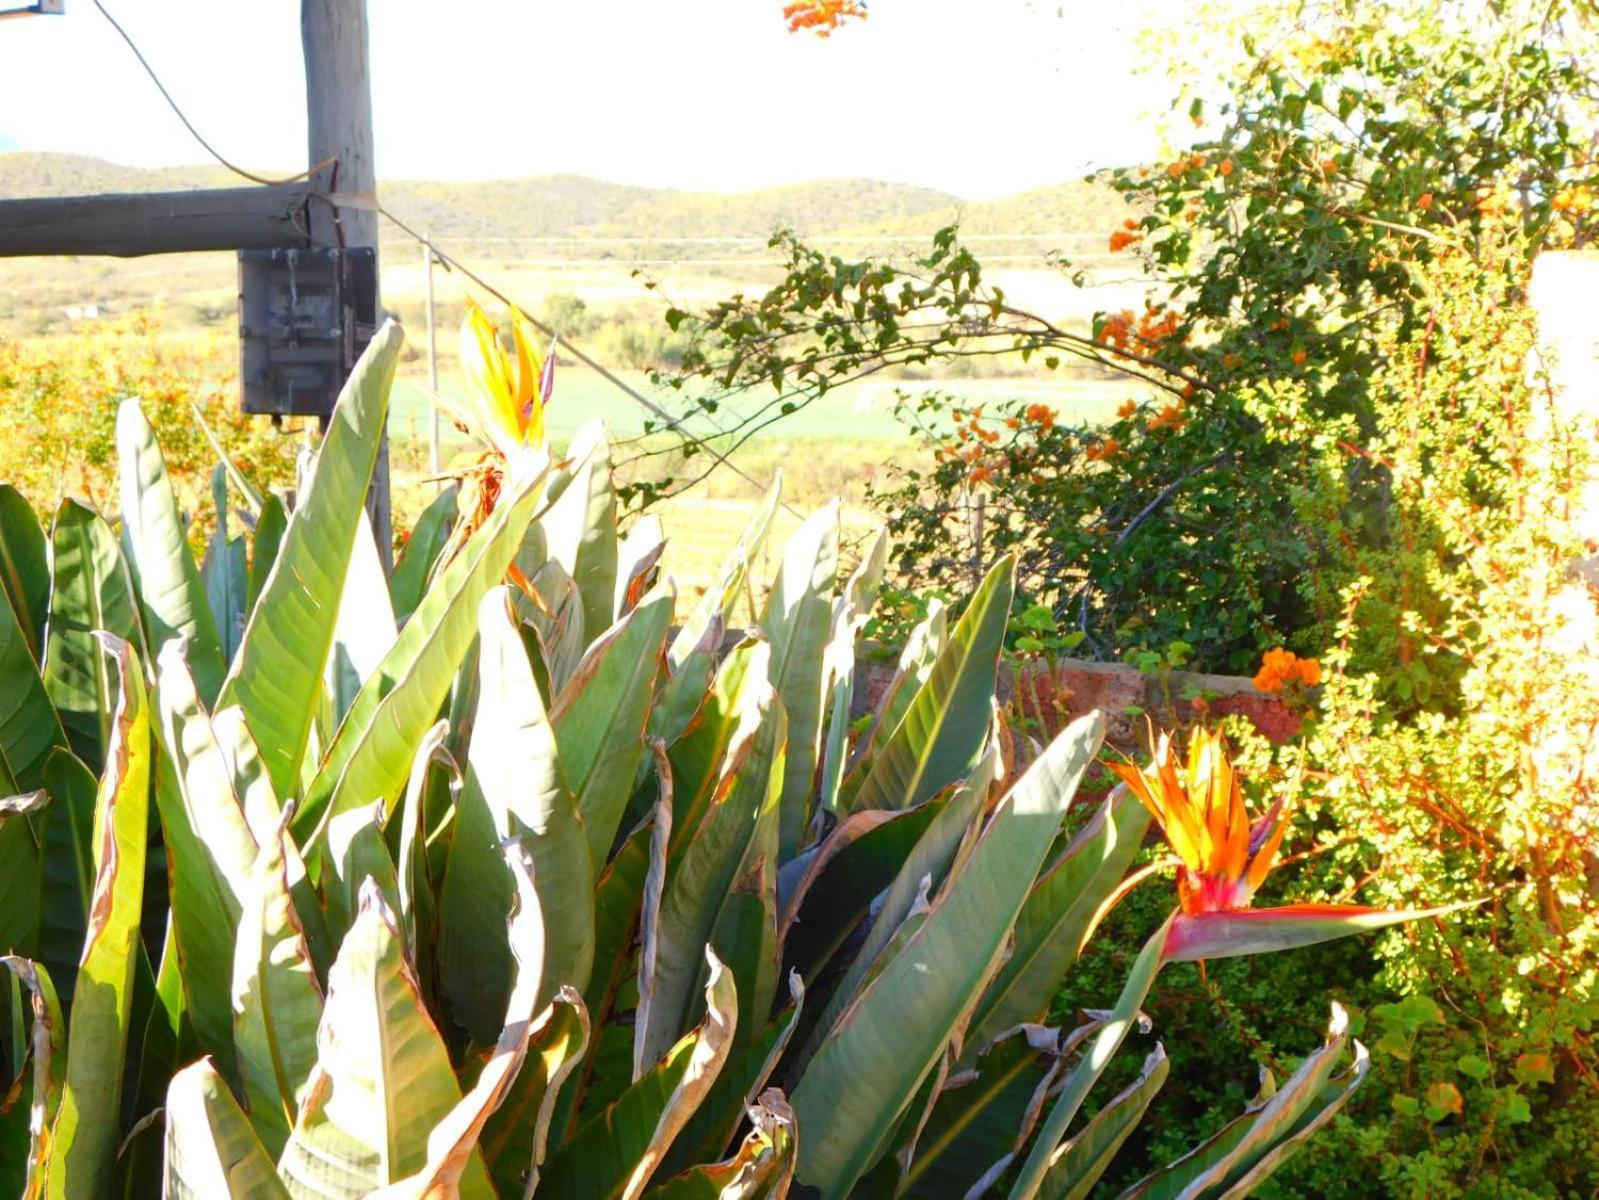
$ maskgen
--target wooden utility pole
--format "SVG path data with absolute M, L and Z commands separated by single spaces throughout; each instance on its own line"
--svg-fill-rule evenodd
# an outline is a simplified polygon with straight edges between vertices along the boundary
M 331 159 L 335 164 L 320 171 L 314 180 L 326 193 L 349 201 L 349 207 L 314 200 L 310 209 L 312 239 L 318 244 L 370 248 L 377 252 L 378 233 L 366 0 L 301 0 L 301 19 L 307 103 L 309 163 L 313 166 Z M 392 567 L 392 530 L 387 433 L 381 439 L 367 507 L 384 568 Z

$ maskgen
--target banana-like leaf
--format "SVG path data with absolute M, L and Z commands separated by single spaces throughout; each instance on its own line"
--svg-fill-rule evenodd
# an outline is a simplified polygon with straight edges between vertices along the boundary
M 888 958 L 885 952 L 911 913 L 944 884 L 963 842 L 977 826 L 978 816 L 987 809 L 990 792 L 1001 768 L 999 752 L 992 738 L 972 774 L 958 786 L 948 804 L 933 819 L 905 859 L 893 881 L 875 907 L 872 926 L 820 1016 L 816 1030 L 830 1029 L 840 1011 L 857 995 L 864 980 Z
M 655 836 L 654 821 L 645 821 L 630 834 L 596 882 L 594 903 L 595 925 L 594 969 L 584 996 L 585 1009 L 597 1028 L 616 1024 L 613 1018 L 620 1012 L 633 961 L 630 949 L 639 927 L 644 893 L 651 866 L 651 849 Z M 566 1141 L 578 1115 L 599 1105 L 599 1039 L 586 1037 L 582 1060 L 558 1099 L 553 1130 L 556 1144 Z M 616 1092 L 632 1078 L 630 1069 Z
M 665 639 L 675 600 L 670 589 L 659 589 L 593 644 L 551 707 L 550 719 L 555 731 L 562 770 L 583 823 L 594 873 L 600 873 L 619 831 L 644 750 L 643 737 L 662 661 Z
M 1353 1060 L 1345 1070 L 1334 1075 L 1348 1042 L 1346 1013 L 1335 1003 L 1328 1042 L 1305 1059 L 1293 1076 L 1272 1094 L 1259 1097 L 1244 1114 L 1194 1150 L 1125 1191 L 1119 1200 L 1238 1200 L 1249 1195 L 1334 1116 L 1362 1082 L 1370 1064 L 1365 1049 L 1357 1040 L 1353 1044 Z
M 28 992 L 32 1018 L 27 1050 L 32 1060 L 28 1148 L 26 1162 L 26 1186 L 22 1194 L 25 1200 L 32 1200 L 42 1194 L 51 1144 L 47 1131 L 52 1129 L 61 1103 L 65 1062 L 66 1027 L 59 1002 L 48 971 L 41 965 L 19 956 L 5 956 L 0 961 Z
M 506 1100 L 524 1064 L 534 1026 L 536 1003 L 542 992 L 546 916 L 533 885 L 534 861 L 525 846 L 515 842 L 506 842 L 505 859 L 514 884 L 515 901 L 508 918 L 508 942 L 516 961 L 516 972 L 498 1040 L 472 1088 L 439 1124 L 427 1134 L 427 1161 L 420 1172 L 373 1194 L 373 1200 L 444 1200 L 457 1196 L 487 1121 Z M 554 1015 L 547 1009 L 545 1020 Z
M 1137 1127 L 1169 1073 L 1170 1065 L 1163 1047 L 1158 1044 L 1146 1058 L 1138 1076 L 1090 1120 L 1084 1129 L 1058 1150 L 1052 1159 L 1038 1194 L 1046 1200 L 1085 1200 L 1111 1163 L 1120 1147 Z
M 898 726 L 872 761 L 868 772 L 853 796 L 841 796 L 841 806 L 850 811 L 905 808 L 924 801 L 948 784 L 968 774 L 980 753 L 987 730 L 999 658 L 1013 594 L 1014 559 L 1004 558 L 989 573 L 973 597 Z
M 670 667 L 667 677 L 659 687 L 648 725 L 648 737 L 671 748 L 685 733 L 702 707 L 711 689 L 726 628 L 718 615 L 706 628 L 702 639 L 691 648 L 680 664 Z
M 510 948 L 496 932 L 508 915 L 516 888 L 500 845 L 513 838 L 532 856 L 532 884 L 544 911 L 552 916 L 541 941 L 543 988 L 535 1009 L 542 1010 L 563 984 L 579 991 L 588 984 L 594 954 L 593 871 L 584 826 L 562 772 L 556 740 L 520 637 L 511 622 L 507 589 L 489 590 L 479 609 L 480 684 L 465 786 L 457 807 L 456 826 L 439 903 L 441 978 L 453 1015 L 481 1045 L 490 1040 L 503 1018 L 514 974 Z
M 0 678 L 6 681 L 0 696 L 0 776 L 9 780 L 9 787 L 30 791 L 42 785 L 44 764 L 56 748 L 66 746 L 66 737 L 38 668 L 24 630 L 8 596 L 0 592 Z
M 619 619 L 634 608 L 638 602 L 654 585 L 666 543 L 659 518 L 653 514 L 644 514 L 635 521 L 619 547 L 613 620 Z
M 270 576 L 287 531 L 288 515 L 281 500 L 273 495 L 265 499 L 257 516 L 250 558 L 247 594 L 247 623 Z
M 696 830 L 688 831 L 681 854 L 668 863 L 658 922 L 646 927 L 634 1059 L 639 1066 L 657 1061 L 699 1018 L 707 944 L 727 966 L 741 997 L 740 1023 L 748 1032 L 735 1049 L 739 1051 L 769 1015 L 778 973 L 776 905 L 777 836 L 787 724 L 777 692 L 768 684 L 757 690 L 755 720 L 741 729 L 738 742 L 730 749 L 714 800 Z M 666 858 L 666 847 L 657 846 L 656 863 Z
M 798 1132 L 794 1115 L 778 1090 L 766 1091 L 749 1111 L 752 1128 L 733 1157 L 721 1163 L 693 1167 L 645 1193 L 649 1200 L 780 1200 L 789 1192 L 795 1167 Z
M 928 602 L 927 615 L 911 631 L 901 652 L 896 671 L 879 702 L 868 732 L 858 748 L 840 788 L 840 795 L 847 798 L 857 790 L 878 754 L 895 732 L 930 674 L 935 663 L 947 644 L 949 635 L 948 610 L 941 600 L 935 597 Z
M 165 1167 L 162 1196 L 168 1200 L 289 1200 L 291 1194 L 274 1169 L 272 1159 L 223 1079 L 209 1060 L 202 1060 L 174 1075 L 167 1093 L 165 1116 Z
M 429 875 L 425 846 L 427 831 L 424 807 L 430 774 L 437 765 L 459 775 L 458 768 L 444 747 L 449 730 L 448 722 L 442 719 L 424 735 L 417 748 L 411 772 L 400 808 L 390 826 L 390 844 L 397 844 L 395 863 L 399 903 L 398 914 L 405 929 L 407 952 L 420 977 L 428 978 L 432 962 L 419 956 L 420 946 L 431 945 L 435 917 L 433 884 Z M 395 821 L 398 825 L 397 838 L 394 829 Z
M 527 1052 L 513 1084 L 483 1128 L 478 1143 L 499 1194 L 505 1200 L 533 1193 L 546 1154 L 549 1132 L 562 1085 L 581 1061 L 590 1038 L 589 1017 L 578 994 L 570 988 L 559 988 L 551 1005 L 541 1013 L 531 1030 Z
M 1017 921 L 1014 950 L 981 1000 L 968 1032 L 968 1050 L 982 1048 L 1006 1030 L 1042 1017 L 1070 965 L 1076 960 L 1094 918 L 1122 880 L 1141 844 L 1150 819 L 1146 808 L 1127 788 L 1118 786 L 1058 859 L 1042 873 Z
M 70 1005 L 76 974 L 87 934 L 89 910 L 94 885 L 93 844 L 97 780 L 72 753 L 63 747 L 53 751 L 44 768 L 44 787 L 51 800 L 38 818 L 39 844 L 39 960 L 60 983 L 62 1003 Z M 11 901 L 8 894 L 7 907 L 22 908 L 21 895 Z
M 0 875 L 6 882 L 6 903 L 0 906 L 0 951 L 27 957 L 37 957 L 41 918 L 40 908 L 41 878 L 40 849 L 29 817 L 49 804 L 50 798 L 42 789 L 31 792 L 0 798 Z
M 209 608 L 213 616 L 224 663 L 231 662 L 240 644 L 248 612 L 248 553 L 246 539 L 242 536 L 234 537 L 223 543 L 218 536 L 213 536 L 201 565 L 200 573 Z
M 116 659 L 120 680 L 96 811 L 95 852 L 96 879 L 87 934 L 68 1026 L 67 1058 L 59 1110 L 52 1128 L 46 1193 L 63 1197 L 97 1197 L 109 1194 L 112 1184 L 139 943 L 139 919 L 143 899 L 151 761 L 151 727 L 142 669 L 130 644 L 102 634 L 106 651 Z
M 841 946 L 855 933 L 876 900 L 894 880 L 906 858 L 956 791 L 952 788 L 926 802 L 903 811 L 854 812 L 832 829 L 814 852 L 794 862 L 804 862 L 807 869 L 784 900 L 781 930 L 786 963 L 804 978 L 815 979 Z
M 397 630 L 389 593 L 389 587 L 370 522 L 363 510 L 346 572 L 327 670 L 335 726 L 344 716 L 365 682 L 376 672 L 396 640 Z
M 36 666 L 42 662 L 50 585 L 50 572 L 45 534 L 32 507 L 10 484 L 0 484 L 0 589 L 9 603 L 24 641 Z
M 742 1053 L 732 1056 L 663 1161 L 662 1172 L 673 1174 L 713 1160 L 727 1148 L 737 1128 L 757 1103 L 795 1035 L 803 1009 L 804 989 L 799 975 L 789 975 L 790 1003 L 779 1015 L 746 1040 Z
M 760 719 L 760 700 L 768 690 L 769 645 L 758 638 L 745 638 L 722 660 L 710 691 L 686 731 L 669 751 L 674 787 L 672 856 L 678 855 L 687 832 L 697 829 L 721 779 L 726 756 L 735 739 L 746 734 Z
M 1071 725 L 1039 757 L 1001 803 L 965 865 L 936 900 L 923 923 L 863 986 L 832 1026 L 795 1089 L 792 1100 L 804 1134 L 800 1150 L 799 1180 L 841 1200 L 876 1160 L 925 1079 L 937 1065 L 953 1033 L 962 1026 L 1002 958 L 1013 925 L 1060 825 L 1074 784 L 1092 761 L 1103 738 L 1103 721 L 1096 712 Z
M 611 461 L 609 441 L 603 424 L 595 420 L 582 427 L 573 438 L 568 454 L 575 464 L 570 481 L 541 522 L 547 538 L 549 558 L 559 562 L 578 587 L 583 599 L 584 627 L 590 643 L 612 624 L 618 573 L 617 501 L 610 473 Z
M 402 934 L 375 884 L 361 890 L 359 914 L 332 967 L 318 1040 L 319 1055 L 288 1142 L 278 1169 L 294 1200 L 352 1200 L 419 1172 L 427 1162 L 426 1136 L 462 1098 L 443 1042 L 422 1000 L 419 985 L 404 956 Z M 481 1160 L 473 1154 L 462 1177 L 462 1197 L 493 1197 Z
M 539 1181 L 539 1197 L 572 1200 L 633 1200 L 641 1194 L 673 1142 L 716 1079 L 729 1054 L 737 1018 L 737 993 L 731 974 L 707 951 L 711 974 L 706 987 L 706 1019 L 607 1109 L 595 1115 L 565 1144 L 551 1154 L 547 1171 Z
M 1042 1128 L 1008 1193 L 1009 1200 L 1031 1200 L 1038 1195 L 1065 1139 L 1066 1130 L 1128 1033 L 1140 1021 L 1141 1007 L 1165 959 L 1161 954 L 1172 923 L 1171 916 L 1151 935 L 1135 961 L 1114 1008 L 1107 1013 L 1088 1046 L 1065 1079 Z
M 57 511 L 52 530 L 52 578 L 43 677 L 45 688 L 74 751 L 96 775 L 103 769 L 112 713 L 116 706 L 117 684 L 114 669 L 95 636 L 97 630 L 142 646 L 142 635 L 136 599 L 127 566 L 112 530 L 94 511 L 75 501 L 65 500 Z
M 559 562 L 551 560 L 544 563 L 532 577 L 531 582 L 537 601 L 518 591 L 512 595 L 519 622 L 531 628 L 538 646 L 541 689 L 548 698 L 558 695 L 582 660 L 587 641 L 584 626 L 583 599 L 578 587 Z
M 1414 921 L 1435 918 L 1474 907 L 1483 901 L 1470 901 L 1420 910 L 1388 910 L 1358 906 L 1307 904 L 1258 909 L 1238 909 L 1196 913 L 1180 913 L 1174 921 L 1165 948 L 1166 961 L 1208 960 L 1294 949 Z
M 771 646 L 769 676 L 788 716 L 788 744 L 780 810 L 780 853 L 785 863 L 798 853 L 811 817 L 810 807 L 819 752 L 826 681 L 826 657 L 838 567 L 839 508 L 836 501 L 809 517 L 791 539 L 759 623 Z
M 530 465 L 530 474 L 507 480 L 495 510 L 438 575 L 377 671 L 366 683 L 345 719 L 294 820 L 295 840 L 309 859 L 314 853 L 312 836 L 327 813 L 395 797 L 408 779 L 412 749 L 435 720 L 450 691 L 456 670 L 476 637 L 477 609 L 484 594 L 502 580 L 538 503 L 544 472 L 542 461 Z
M 835 602 L 830 633 L 824 657 L 828 716 L 823 754 L 818 803 L 820 808 L 829 812 L 835 811 L 849 746 L 850 714 L 853 700 L 856 642 L 871 614 L 887 563 L 887 530 L 882 530 Z
M 187 544 L 184 525 L 159 445 L 137 399 L 122 400 L 115 419 L 123 542 L 130 572 L 140 599 L 147 644 L 157 652 L 173 639 L 187 640 L 189 661 L 201 696 L 207 705 L 214 703 L 227 669 L 202 581 Z
M 231 971 L 235 1045 L 253 1126 L 273 1159 L 282 1152 L 298 1109 L 298 1092 L 310 1075 L 317 1058 L 316 1031 L 322 1015 L 323 997 L 304 934 L 290 894 L 283 845 L 285 834 L 281 828 L 263 842 L 248 879 Z
M 341 940 L 356 918 L 362 888 L 369 882 L 375 885 L 391 912 L 400 913 L 401 905 L 397 869 L 388 851 L 383 832 L 386 816 L 382 800 L 369 805 L 348 810 L 332 818 L 328 825 L 322 884 L 329 933 L 336 942 Z
M 162 769 L 157 772 L 156 801 L 170 867 L 169 884 L 175 936 L 187 969 L 182 973 L 189 1015 L 202 1046 L 231 1073 L 233 1069 L 233 1023 L 230 978 L 237 928 L 258 848 L 234 789 L 234 777 L 184 660 L 182 643 L 170 641 L 160 655 L 156 696 L 161 732 L 158 742 Z
M 718 621 L 725 628 L 731 620 L 738 600 L 743 593 L 750 566 L 768 534 L 781 496 L 783 474 L 779 471 L 718 573 L 717 580 L 702 596 L 694 611 L 673 640 L 668 656 L 672 671 L 679 669 L 702 641 L 711 625 Z
M 389 582 L 391 603 L 396 621 L 403 624 L 419 604 L 458 517 L 460 487 L 453 483 L 441 491 L 426 507 L 417 519 Z
M 898 1194 L 921 1200 L 985 1194 L 978 1182 L 995 1173 L 991 1165 L 1006 1162 L 1029 1136 L 1061 1064 L 1058 1031 L 1040 1026 L 1023 1024 L 992 1043 L 968 1068 L 952 1074 L 941 1088 L 900 1177 Z
M 297 792 L 301 765 L 317 710 L 347 570 L 386 421 L 389 392 L 404 333 L 390 321 L 373 338 L 341 391 L 308 485 L 304 488 L 249 620 L 217 708 L 241 703 L 248 725 L 262 753 L 278 796 Z

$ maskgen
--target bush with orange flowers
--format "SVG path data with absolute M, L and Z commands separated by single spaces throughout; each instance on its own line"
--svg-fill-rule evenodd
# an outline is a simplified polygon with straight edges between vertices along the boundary
M 826 38 L 848 20 L 865 20 L 868 15 L 867 4 L 862 0 L 791 0 L 781 11 L 790 32 L 811 31 L 820 37 Z

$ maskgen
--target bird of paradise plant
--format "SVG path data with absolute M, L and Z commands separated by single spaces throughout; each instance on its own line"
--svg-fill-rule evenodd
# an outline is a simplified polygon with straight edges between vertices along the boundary
M 1281 799 L 1253 822 L 1221 735 L 1200 726 L 1189 731 L 1186 762 L 1181 763 L 1169 732 L 1152 739 L 1150 762 L 1142 767 L 1129 763 L 1108 764 L 1154 816 L 1174 854 L 1161 865 L 1177 866 L 1178 907 L 1153 934 L 1138 957 L 1116 1005 L 1065 1084 L 1011 1195 L 1031 1195 L 1049 1169 L 1049 1158 L 1091 1088 L 1131 1028 L 1160 968 L 1169 962 L 1200 961 L 1292 949 L 1456 911 L 1472 903 L 1425 909 L 1389 910 L 1353 905 L 1302 904 L 1253 909 L 1250 901 L 1270 871 L 1286 829 Z
M 465 392 L 459 402 L 439 396 L 460 429 L 485 445 L 477 460 L 452 474 L 463 482 L 462 518 L 439 561 L 446 562 L 492 512 L 508 472 L 514 475 L 543 460 L 545 448 L 545 409 L 553 393 L 555 358 L 553 343 L 547 355 L 536 349 L 525 318 L 513 305 L 511 315 L 513 354 L 506 353 L 497 326 L 471 298 L 459 332 L 459 352 Z

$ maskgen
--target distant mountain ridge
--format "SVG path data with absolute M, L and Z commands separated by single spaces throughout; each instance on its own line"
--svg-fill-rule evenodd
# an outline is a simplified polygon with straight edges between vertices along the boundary
M 475 182 L 383 181 L 383 204 L 409 223 L 441 239 L 622 239 L 675 240 L 763 237 L 782 226 L 809 237 L 924 235 L 958 218 L 964 232 L 975 234 L 1099 233 L 1112 227 L 1125 214 L 1122 199 L 1102 180 L 1073 181 L 993 201 L 973 202 L 927 187 L 863 179 L 824 180 L 731 194 L 684 191 L 613 183 L 575 175 L 554 175 Z M 17 151 L 0 154 L 0 199 L 235 186 L 243 182 L 220 166 L 137 168 L 79 155 Z

